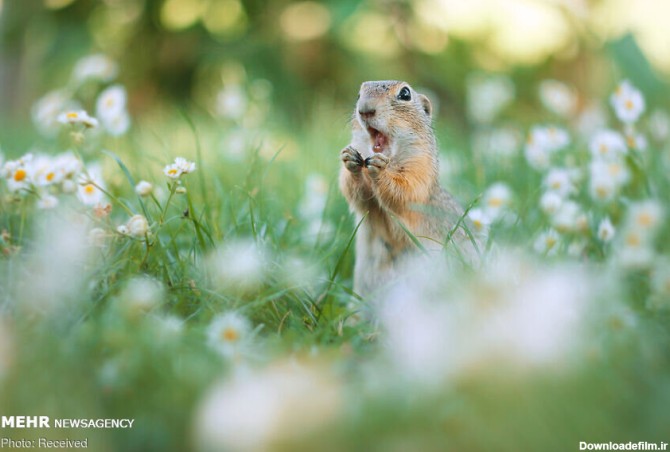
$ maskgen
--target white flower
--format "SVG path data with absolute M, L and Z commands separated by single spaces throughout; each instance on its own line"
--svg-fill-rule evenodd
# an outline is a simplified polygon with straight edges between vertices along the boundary
M 169 164 L 171 165 L 167 165 L 164 169 L 164 174 L 169 178 L 174 179 L 178 179 L 181 175 L 182 173 L 179 167 L 175 164 Z
M 536 240 L 534 245 L 534 249 L 539 253 L 544 254 L 554 254 L 558 247 L 560 237 L 557 231 L 553 229 L 549 229 L 549 230 L 541 234 Z
M 116 230 L 117 230 L 118 233 L 122 235 L 128 235 L 129 232 L 128 229 L 127 225 L 123 224 L 124 225 L 119 225 Z
M 626 154 L 627 150 L 626 143 L 623 136 L 619 133 L 612 130 L 606 129 L 598 132 L 594 135 L 589 144 L 589 148 L 593 158 L 598 158 L 610 160 L 619 158 Z
M 28 155 L 27 158 L 6 162 L 3 168 L 3 174 L 6 178 L 8 188 L 10 192 L 16 192 L 29 187 L 32 179 L 32 166 L 30 165 L 32 156 Z
M 539 145 L 533 144 L 526 144 L 524 154 L 527 161 L 529 165 L 533 168 L 537 170 L 543 170 L 547 169 L 550 165 L 550 152 L 545 148 Z
M 103 82 L 108 82 L 114 79 L 117 75 L 118 71 L 118 67 L 116 63 L 108 57 L 102 54 L 95 54 L 83 58 L 78 61 L 74 68 L 72 77 L 77 83 L 82 83 L 88 80 L 95 80 Z
M 503 127 L 492 130 L 487 136 L 486 150 L 489 155 L 504 158 L 511 158 L 518 154 L 523 138 L 518 130 L 510 127 Z
M 512 191 L 506 183 L 498 182 L 491 185 L 484 194 L 483 201 L 483 207 L 486 211 L 487 214 L 492 221 L 499 219 L 511 203 L 512 195 Z
M 563 168 L 551 168 L 549 171 L 544 180 L 544 186 L 549 190 L 555 192 L 562 197 L 565 197 L 577 191 L 573 183 L 573 175 L 570 170 Z
M 515 96 L 515 89 L 512 80 L 508 77 L 502 75 L 496 76 L 486 76 L 479 74 L 475 74 L 468 77 L 467 82 L 467 109 L 469 117 L 476 122 L 483 123 L 489 123 L 493 121 L 504 108 L 512 102 Z
M 321 219 L 328 199 L 328 185 L 324 177 L 320 174 L 312 173 L 306 178 L 304 195 L 298 208 L 301 218 L 309 220 L 317 219 Z
M 153 191 L 153 186 L 150 182 L 142 180 L 135 187 L 135 192 L 140 196 L 145 197 L 150 195 Z
M 63 91 L 53 91 L 48 93 L 37 101 L 32 108 L 32 119 L 34 124 L 41 134 L 48 137 L 54 136 L 58 131 L 58 115 L 68 107 L 69 99 L 68 95 Z
M 31 177 L 34 184 L 41 187 L 56 184 L 61 182 L 64 176 L 57 166 L 55 160 L 46 156 L 39 156 L 34 159 L 32 166 L 33 169 Z
M 655 110 L 649 117 L 649 128 L 652 138 L 658 142 L 662 142 L 666 140 L 670 137 L 670 115 L 664 110 Z
M 482 208 L 474 208 L 469 211 L 468 216 L 476 232 L 485 232 L 492 221 Z
M 626 141 L 629 147 L 638 151 L 643 151 L 647 149 L 648 143 L 647 138 L 643 134 L 639 133 L 631 133 L 626 134 Z
M 62 183 L 61 186 L 63 193 L 66 193 L 71 194 L 76 192 L 78 188 L 78 186 L 73 180 L 69 179 L 65 179 Z
M 557 192 L 553 191 L 548 191 L 543 194 L 540 200 L 540 206 L 543 212 L 548 215 L 553 215 L 557 213 L 562 205 L 563 199 Z
M 604 108 L 600 105 L 596 103 L 591 103 L 584 107 L 577 118 L 577 128 L 580 134 L 583 138 L 588 139 L 595 133 L 601 130 L 607 126 L 607 114 Z
M 148 231 L 149 226 L 146 217 L 140 214 L 132 216 L 126 224 L 128 234 L 134 237 L 140 238 L 145 237 Z
M 265 251 L 252 241 L 240 240 L 241 241 L 230 242 L 210 256 L 210 264 L 213 278 L 217 284 L 225 288 L 235 290 L 242 292 L 251 291 L 256 288 L 263 282 L 266 259 Z
M 628 80 L 623 80 L 609 99 L 619 120 L 627 124 L 631 124 L 636 122 L 645 109 L 645 100 L 640 91 L 631 84 Z
M 76 157 L 72 152 L 68 152 L 57 155 L 54 161 L 54 165 L 58 172 L 61 173 L 60 180 L 65 179 L 71 179 L 78 175 L 83 169 L 83 165 L 80 159 Z
M 570 141 L 570 137 L 566 130 L 555 126 L 536 126 L 531 129 L 526 142 L 525 155 L 529 165 L 538 170 L 546 169 L 550 163 L 551 154 L 569 145 Z
M 622 266 L 633 269 L 646 268 L 652 264 L 654 257 L 654 251 L 651 245 L 649 237 L 641 231 L 634 229 L 627 229 L 622 236 L 622 244 L 618 251 L 617 257 Z
M 548 126 L 536 126 L 532 128 L 528 138 L 527 144 L 532 145 L 536 145 L 546 149 L 550 152 L 558 151 L 570 144 L 570 137 L 567 131 L 564 129 L 554 125 L 550 125 Z
M 563 83 L 555 80 L 546 80 L 540 83 L 539 91 L 540 99 L 543 105 L 549 110 L 563 117 L 569 117 L 575 111 L 577 103 L 577 98 L 574 92 L 570 87 Z
M 103 200 L 104 194 L 100 189 L 102 186 L 97 176 L 89 173 L 89 177 L 84 177 L 83 176 L 77 191 L 77 196 L 82 203 L 89 206 L 94 206 L 98 204 Z
M 236 85 L 225 86 L 218 94 L 216 101 L 216 107 L 217 113 L 223 117 L 236 120 L 242 118 L 246 111 L 247 111 L 248 101 L 247 97 L 242 88 Z
M 185 159 L 180 157 L 177 157 L 174 164 L 178 167 L 182 174 L 188 174 L 194 172 L 196 168 L 196 164 Z
M 62 124 L 71 124 L 69 125 L 81 124 L 88 128 L 94 128 L 98 126 L 98 120 L 88 115 L 86 111 L 82 110 L 76 111 L 73 110 L 69 111 L 65 111 L 58 115 L 58 121 Z
M 647 200 L 632 204 L 629 209 L 628 214 L 627 226 L 631 229 L 639 232 L 647 236 L 653 236 L 662 224 L 664 214 L 662 205 L 658 201 L 652 200 Z
M 312 365 L 302 365 L 292 362 L 282 362 L 258 371 L 235 375 L 233 379 L 218 384 L 208 391 L 196 411 L 196 417 L 194 421 L 197 450 L 241 452 L 250 451 L 294 450 L 303 450 L 304 441 L 315 437 L 335 422 L 344 407 L 341 383 L 325 369 Z
M 125 88 L 121 85 L 117 84 L 109 87 L 100 93 L 96 102 L 96 114 L 101 120 L 106 121 L 119 115 L 126 111 L 127 95 Z
M 163 286 L 158 280 L 145 276 L 141 276 L 133 278 L 127 282 L 125 287 L 119 296 L 118 306 L 123 314 L 130 319 L 134 319 L 147 313 L 153 310 L 161 304 L 165 296 L 165 291 Z
M 629 181 L 630 174 L 624 162 L 615 160 L 610 162 L 604 162 L 600 160 L 596 160 L 591 163 L 590 168 L 590 183 L 589 187 L 591 196 L 595 201 L 606 202 L 613 200 L 618 193 L 621 187 Z
M 187 174 L 192 172 L 196 170 L 196 165 L 194 162 L 190 162 L 183 158 L 177 157 L 174 163 L 166 166 L 164 169 L 164 174 L 168 177 L 172 179 L 176 179 L 180 178 L 182 174 Z
M 41 196 L 37 203 L 37 207 L 41 209 L 51 209 L 56 208 L 59 202 L 58 200 L 59 199 L 54 196 L 49 194 L 46 194 Z
M 210 346 L 227 358 L 236 358 L 243 354 L 250 344 L 251 334 L 251 324 L 247 318 L 235 312 L 230 312 L 215 317 L 210 324 L 207 330 L 208 342 Z
M 607 217 L 601 221 L 598 227 L 597 237 L 603 242 L 608 242 L 612 240 L 615 234 L 615 229 L 611 222 L 610 218 Z
M 580 266 L 544 268 L 536 262 L 508 252 L 488 261 L 484 270 L 471 280 L 456 274 L 452 281 L 444 275 L 445 266 L 436 260 L 410 269 L 410 277 L 391 291 L 381 304 L 380 320 L 386 338 L 382 342 L 397 373 L 424 384 L 415 386 L 429 388 L 427 382 L 442 392 L 446 378 L 456 379 L 450 384 L 471 380 L 474 374 L 486 377 L 492 374 L 500 375 L 511 370 L 514 376 L 519 372 L 550 367 L 563 369 L 573 360 L 585 338 L 580 334 L 588 334 L 588 326 L 584 321 L 594 294 L 591 275 Z
M 123 111 L 110 118 L 103 119 L 103 125 L 108 134 L 114 137 L 122 136 L 129 130 L 131 122 L 130 117 L 127 112 Z
M 580 207 L 576 202 L 569 200 L 565 200 L 561 205 L 557 213 L 551 218 L 552 225 L 560 232 L 570 232 L 577 231 L 584 228 L 584 215 Z

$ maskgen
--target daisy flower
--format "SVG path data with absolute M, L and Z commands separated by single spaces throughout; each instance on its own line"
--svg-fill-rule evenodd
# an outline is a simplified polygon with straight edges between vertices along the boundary
M 631 124 L 636 122 L 645 109 L 645 100 L 640 91 L 631 84 L 628 80 L 623 80 L 619 85 L 611 96 L 610 101 L 617 117 L 621 121 L 626 124 Z
M 482 208 L 474 208 L 469 211 L 468 216 L 476 232 L 481 232 L 485 231 L 488 226 L 492 221 Z
M 150 195 L 153 191 L 153 185 L 149 182 L 142 180 L 135 187 L 135 192 L 140 196 L 145 197 Z
M 570 170 L 563 168 L 551 168 L 544 180 L 544 184 L 547 189 L 556 193 L 562 197 L 568 196 L 576 191 L 576 189 L 573 183 L 573 178 L 572 173 Z
M 122 86 L 117 84 L 109 87 L 100 93 L 96 102 L 96 113 L 99 118 L 104 121 L 113 118 L 119 114 L 124 112 L 126 108 L 127 98 L 127 94 L 125 88 Z
M 621 157 L 626 154 L 627 150 L 626 142 L 620 133 L 609 129 L 605 129 L 596 133 L 590 141 L 589 148 L 593 158 L 607 159 L 608 160 Z
M 95 54 L 84 57 L 77 62 L 73 70 L 72 78 L 78 83 L 82 83 L 88 80 L 98 80 L 104 82 L 108 82 L 114 79 L 118 73 L 118 65 L 111 59 L 105 55 L 101 54 Z
M 487 214 L 492 221 L 494 221 L 501 216 L 505 209 L 510 205 L 512 197 L 512 192 L 508 185 L 501 182 L 497 182 L 490 186 L 485 193 L 484 196 L 483 206 Z
M 55 196 L 48 194 L 44 194 L 46 195 L 41 196 L 37 203 L 37 207 L 40 209 L 52 209 L 58 206 L 59 200 Z
M 605 217 L 600 223 L 598 227 L 597 235 L 599 239 L 603 242 L 608 242 L 612 240 L 614 236 L 616 231 L 609 217 Z
M 542 103 L 547 109 L 554 113 L 563 117 L 567 117 L 574 112 L 577 104 L 577 98 L 573 90 L 567 85 L 561 82 L 554 80 L 544 80 L 539 87 L 539 96 Z
M 81 110 L 78 111 L 72 110 L 63 112 L 58 116 L 58 121 L 62 124 L 71 124 L 69 125 L 81 124 L 88 128 L 94 128 L 98 126 L 98 120 L 88 115 L 87 111 Z
M 145 237 L 148 231 L 149 227 L 147 219 L 142 215 L 133 215 L 126 224 L 127 232 L 131 236 L 139 238 Z
M 164 174 L 168 177 L 172 179 L 177 179 L 183 174 L 188 174 L 196 170 L 196 164 L 185 159 L 177 156 L 174 163 L 166 166 L 164 169 Z
M 210 346 L 225 357 L 230 358 L 238 356 L 250 340 L 251 330 L 251 324 L 247 318 L 235 312 L 229 312 L 215 317 L 210 324 L 207 330 L 208 342 Z
M 539 236 L 535 242 L 534 247 L 535 251 L 541 254 L 551 254 L 555 253 L 559 243 L 560 237 L 557 231 L 553 229 L 549 229 L 549 230 L 543 233 Z

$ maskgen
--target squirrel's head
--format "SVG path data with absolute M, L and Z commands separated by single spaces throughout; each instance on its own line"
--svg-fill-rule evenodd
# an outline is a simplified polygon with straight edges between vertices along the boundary
M 432 105 L 427 97 L 414 91 L 410 85 L 401 81 L 368 81 L 361 84 L 354 115 L 354 129 L 360 128 L 360 132 L 366 132 L 369 136 L 372 151 L 393 154 L 395 149 L 399 146 L 420 142 L 426 140 L 433 140 L 431 121 Z

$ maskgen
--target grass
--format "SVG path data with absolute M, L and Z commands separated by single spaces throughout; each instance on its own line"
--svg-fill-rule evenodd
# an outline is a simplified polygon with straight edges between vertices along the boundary
M 354 241 L 358 228 L 336 186 L 339 150 L 347 144 L 346 130 L 322 125 L 337 124 L 344 112 L 324 110 L 299 134 L 282 131 L 279 124 L 264 125 L 286 139 L 260 140 L 249 130 L 242 157 L 230 151 L 232 128 L 197 113 L 185 112 L 138 120 L 129 135 L 119 139 L 87 137 L 78 150 L 87 165 L 100 161 L 111 214 L 98 214 L 66 194 L 53 212 L 36 209 L 34 196 L 10 194 L 3 185 L 0 217 L 4 231 L 0 315 L 0 404 L 3 414 L 49 415 L 53 418 L 134 418 L 136 426 L 128 430 L 10 431 L 12 437 L 88 437 L 91 450 L 296 450 L 577 450 L 580 441 L 663 441 L 665 436 L 670 370 L 667 300 L 654 282 L 666 267 L 668 230 L 663 225 L 650 245 L 655 256 L 649 266 L 628 268 L 617 259 L 622 242 L 604 243 L 597 238 L 598 221 L 608 214 L 622 232 L 634 203 L 653 196 L 668 212 L 668 185 L 660 155 L 667 155 L 667 143 L 657 143 L 628 161 L 633 178 L 613 203 L 594 203 L 583 178 L 573 198 L 587 214 L 587 230 L 560 231 L 560 243 L 545 252 L 533 252 L 533 241 L 554 221 L 538 207 L 544 173 L 531 170 L 520 154 L 504 161 L 460 155 L 465 165 L 446 185 L 468 210 L 487 207 L 487 186 L 502 179 L 515 195 L 504 203 L 509 216 L 494 221 L 484 260 L 495 263 L 497 252 L 513 246 L 523 255 L 478 271 L 458 265 L 413 268 L 407 291 L 392 296 L 410 304 L 397 331 L 383 308 L 377 321 L 352 324 L 349 302 L 370 303 L 352 291 Z M 536 289 L 546 286 L 568 297 L 579 297 L 579 272 L 592 274 L 583 320 L 575 324 L 559 310 L 555 321 L 526 318 L 514 301 L 542 303 L 552 296 Z M 555 158 L 585 169 L 588 163 L 587 145 L 577 139 Z M 172 181 L 161 170 L 177 155 L 196 162 L 197 171 Z M 231 311 L 249 321 L 250 329 L 212 332 L 212 320 Z M 115 231 L 137 213 L 147 218 L 148 233 L 132 238 Z M 437 130 L 448 155 L 469 147 L 465 136 L 446 138 Z M 67 129 L 58 139 L 44 142 L 46 149 L 58 153 L 72 146 Z M 154 183 L 154 194 L 143 198 L 133 191 L 139 179 Z M 89 247 L 88 230 L 102 229 L 101 245 Z M 529 360 L 537 346 L 550 358 L 540 366 Z M 216 406 L 213 428 L 203 421 L 210 402 Z M 520 333 L 533 322 L 547 327 L 523 338 Z M 500 331 L 500 340 L 480 343 L 490 330 Z M 211 341 L 237 338 L 224 349 Z M 558 278 L 566 267 L 572 272 L 567 280 Z M 661 309 L 651 308 L 650 300 L 660 300 Z M 553 281 L 556 285 L 536 286 L 537 281 Z M 257 420 L 269 415 L 271 427 Z M 260 396 L 235 399 L 235 393 Z M 420 240 L 406 230 L 420 250 Z M 541 348 L 558 337 L 555 347 Z

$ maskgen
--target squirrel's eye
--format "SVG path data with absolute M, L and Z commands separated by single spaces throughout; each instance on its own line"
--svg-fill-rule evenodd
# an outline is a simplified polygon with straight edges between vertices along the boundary
M 400 100 L 407 101 L 411 100 L 411 93 L 408 87 L 403 87 L 400 91 L 397 97 Z

